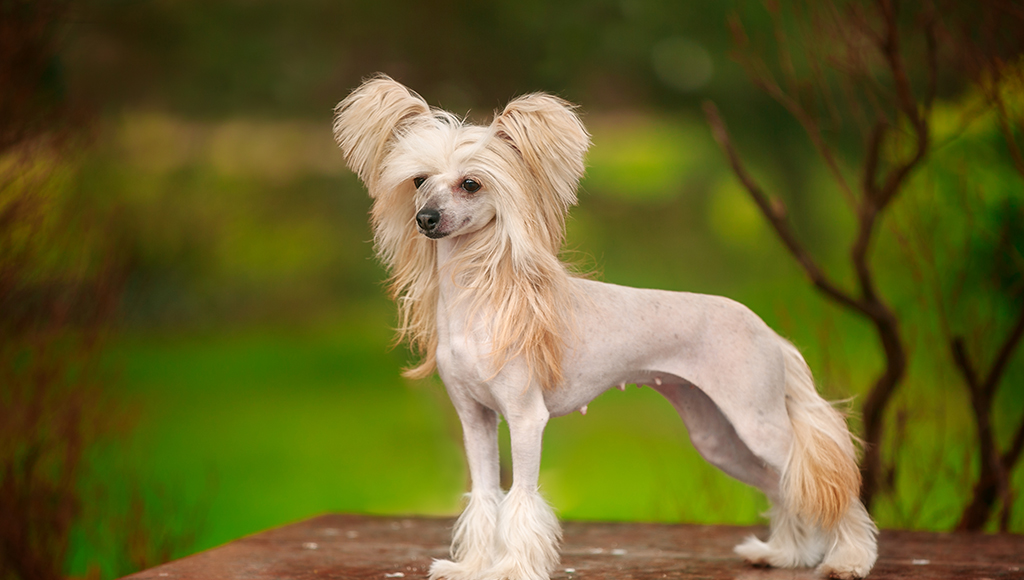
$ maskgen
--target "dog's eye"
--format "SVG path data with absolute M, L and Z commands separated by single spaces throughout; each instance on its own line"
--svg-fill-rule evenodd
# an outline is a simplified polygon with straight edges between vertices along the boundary
M 469 193 L 473 193 L 479 190 L 481 187 L 479 183 L 472 179 L 466 178 L 460 185 L 462 189 Z
M 413 178 L 413 183 L 416 189 L 417 188 L 418 189 L 426 180 L 426 178 L 421 176 L 420 176 Z

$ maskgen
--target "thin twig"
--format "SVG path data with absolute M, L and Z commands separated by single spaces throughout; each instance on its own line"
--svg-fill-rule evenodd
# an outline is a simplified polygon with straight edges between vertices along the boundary
M 1008 364 L 1012 357 L 1014 351 L 1024 335 L 1024 308 L 1022 308 L 1014 325 L 1000 348 L 987 377 L 984 382 L 980 386 L 986 394 L 991 397 L 994 393 Z
M 766 75 L 758 81 L 760 86 L 775 100 L 781 105 L 799 122 L 832 176 L 842 191 L 848 202 L 855 205 L 856 197 L 831 148 L 825 141 L 818 123 L 799 102 L 796 98 L 784 92 L 770 75 Z
M 996 107 L 998 122 L 999 120 L 1000 129 L 1012 158 L 1015 168 L 1020 175 L 1024 178 L 1024 157 L 1015 139 L 1006 108 L 1005 102 L 1002 96 L 1000 86 L 996 86 L 993 90 L 992 99 Z
M 809 253 L 793 233 L 784 213 L 773 203 L 746 169 L 732 144 L 726 127 L 719 114 L 716 106 L 711 101 L 705 101 L 703 107 L 714 137 L 726 155 L 735 174 L 774 229 L 787 249 L 796 259 L 812 282 L 823 292 L 836 301 L 852 309 L 868 315 L 868 307 L 839 288 L 828 279 Z
M 897 19 L 893 3 L 888 0 L 880 0 L 879 4 L 883 13 L 886 30 L 884 39 L 879 47 L 883 54 L 894 82 L 899 110 L 910 121 L 915 137 L 915 149 L 911 158 L 893 167 L 888 174 L 881 188 L 871 192 L 877 204 L 878 209 L 884 208 L 894 197 L 911 171 L 920 163 L 928 149 L 930 139 L 927 116 L 922 114 L 913 93 L 900 50 L 900 37 Z M 928 64 L 929 70 L 936 66 L 934 61 L 929 60 Z M 927 108 L 931 106 L 929 95 L 924 103 Z M 930 70 L 929 75 L 937 74 L 935 70 Z

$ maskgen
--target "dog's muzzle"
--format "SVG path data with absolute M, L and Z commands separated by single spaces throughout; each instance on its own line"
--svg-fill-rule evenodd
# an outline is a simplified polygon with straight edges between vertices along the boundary
M 421 231 L 429 237 L 433 238 L 444 237 L 436 231 L 441 221 L 441 214 L 437 209 L 431 208 L 423 208 L 416 215 L 416 221 Z

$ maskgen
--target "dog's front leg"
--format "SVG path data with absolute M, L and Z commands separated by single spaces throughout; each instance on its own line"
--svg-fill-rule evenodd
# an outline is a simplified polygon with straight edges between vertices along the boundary
M 541 392 L 537 389 L 528 392 L 506 410 L 506 419 L 509 425 L 513 466 L 513 484 L 499 507 L 497 523 L 497 541 L 498 559 L 484 577 L 493 580 L 547 580 L 558 563 L 561 534 L 559 523 L 553 511 L 539 493 L 538 486 L 543 432 L 549 417 Z
M 453 400 L 463 428 L 464 442 L 472 483 L 466 507 L 455 525 L 451 550 L 452 560 L 434 560 L 430 570 L 430 580 L 444 579 L 451 580 L 475 580 L 494 563 L 495 529 L 498 509 L 502 496 L 499 479 L 499 454 L 497 440 L 497 413 L 473 400 L 462 400 L 454 395 Z

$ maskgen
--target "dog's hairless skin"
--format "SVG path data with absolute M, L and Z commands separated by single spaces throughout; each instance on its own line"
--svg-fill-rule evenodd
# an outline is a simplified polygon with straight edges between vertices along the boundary
M 604 391 L 622 384 L 650 385 L 667 398 L 681 415 L 700 454 L 731 476 L 764 491 L 775 502 L 778 498 L 778 471 L 785 463 L 792 433 L 779 426 L 788 424 L 783 386 L 784 364 L 781 351 L 775 348 L 776 334 L 744 306 L 723 297 L 632 288 L 575 278 L 587 302 L 576 313 L 579 335 L 591 337 L 566 354 L 566 385 L 546 392 L 528 378 L 525 367 L 513 360 L 497 377 L 487 365 L 489 346 L 483 321 L 469 322 L 459 315 L 466 311 L 445 305 L 445 295 L 458 292 L 443 277 L 438 312 L 438 371 L 457 409 L 468 409 L 470 421 L 494 411 L 507 418 L 510 429 L 520 417 L 535 423 L 540 430 L 548 419 L 578 411 Z M 535 487 L 540 457 L 519 457 L 513 449 L 514 482 L 528 477 Z M 440 267 L 458 243 L 458 238 L 438 240 L 438 255 Z M 741 352 L 774 353 L 745 360 L 737 359 Z M 497 457 L 470 457 L 469 462 L 493 463 Z M 535 463 L 521 478 L 516 465 Z M 729 386 L 750 384 L 755 386 L 745 393 Z M 741 351 L 734 348 L 737 341 L 752 344 Z M 742 427 L 743 435 L 737 440 L 736 423 Z M 752 421 L 735 421 L 728 418 L 757 418 Z M 757 449 L 751 450 L 743 441 L 751 442 Z
M 877 529 L 858 498 L 860 476 L 845 418 L 817 393 L 811 374 L 798 350 L 744 306 L 725 297 L 625 287 L 572 276 L 558 260 L 567 208 L 574 203 L 589 137 L 570 104 L 550 95 L 534 94 L 515 99 L 486 127 L 474 126 L 443 111 L 430 109 L 418 95 L 383 75 L 366 82 L 338 105 L 334 131 L 349 166 L 360 176 L 374 200 L 372 216 L 378 253 L 392 272 L 391 290 L 398 300 L 402 335 L 424 354 L 424 362 L 407 374 L 420 377 L 439 372 L 462 424 L 472 489 L 453 533 L 452 560 L 436 560 L 431 567 L 431 580 L 546 580 L 557 566 L 560 525 L 538 489 L 543 433 L 548 419 L 581 410 L 603 391 L 628 384 L 651 387 L 668 399 L 686 424 L 692 442 L 703 457 L 729 475 L 763 491 L 773 504 L 769 541 L 750 537 L 735 550 L 753 564 L 783 567 L 818 566 L 819 574 L 842 579 L 865 578 L 877 558 Z M 514 481 L 507 493 L 500 488 L 497 431 L 499 416 L 508 421 Z

